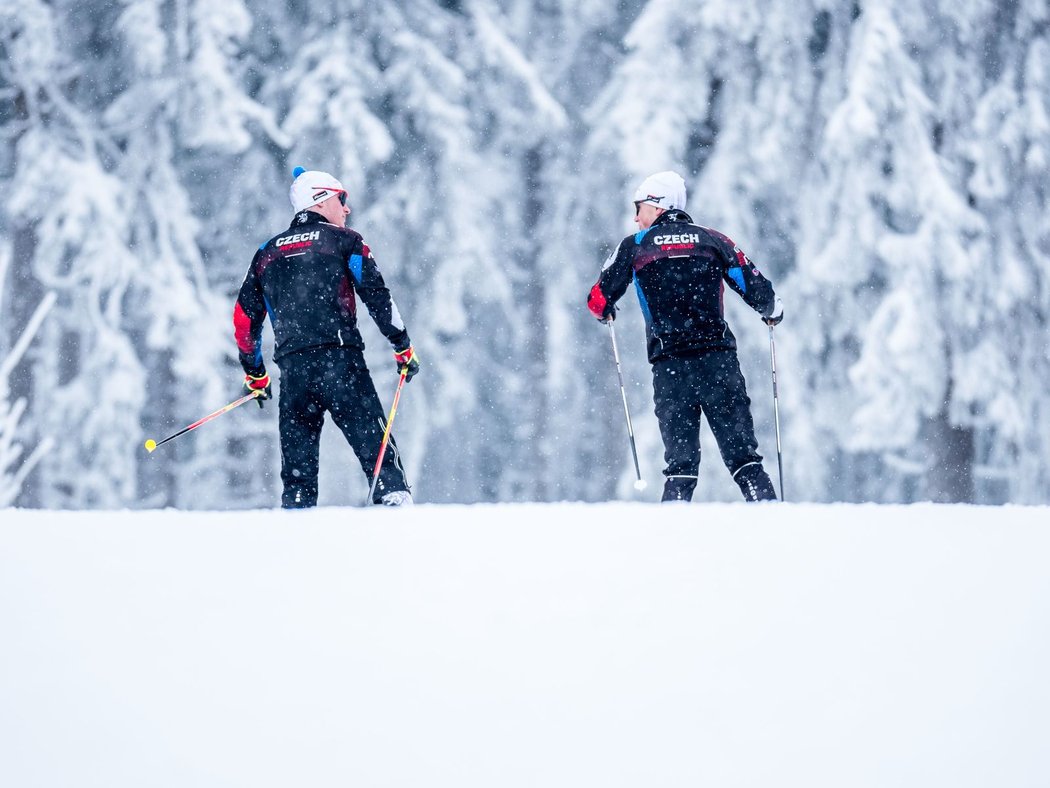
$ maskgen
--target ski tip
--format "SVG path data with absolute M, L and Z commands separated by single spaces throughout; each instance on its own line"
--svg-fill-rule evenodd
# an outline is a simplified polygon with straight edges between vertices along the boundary
M 152 439 L 147 439 L 144 444 L 147 451 L 151 453 L 157 448 L 157 443 Z
M 296 166 L 292 171 L 293 179 L 297 178 L 307 170 L 300 166 Z

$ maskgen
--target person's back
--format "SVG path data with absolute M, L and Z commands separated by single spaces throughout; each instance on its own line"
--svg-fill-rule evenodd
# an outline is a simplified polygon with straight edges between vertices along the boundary
M 329 223 L 311 210 L 297 213 L 290 227 L 263 245 L 253 261 L 253 268 L 260 283 L 265 307 L 269 314 L 276 339 L 275 360 L 306 348 L 328 346 L 363 348 L 364 344 L 358 328 L 356 295 L 360 294 L 381 331 L 395 346 L 407 344 L 404 325 L 382 280 L 371 274 L 374 266 L 370 251 L 357 232 Z
M 635 285 L 646 321 L 649 360 L 653 362 L 663 358 L 690 355 L 718 348 L 731 349 L 736 347 L 735 338 L 724 318 L 723 295 L 725 282 L 729 282 L 751 307 L 761 311 L 771 308 L 774 296 L 772 286 L 729 238 L 716 231 L 696 225 L 683 210 L 671 210 L 660 215 L 651 227 L 625 239 L 620 246 L 634 244 L 632 266 Z

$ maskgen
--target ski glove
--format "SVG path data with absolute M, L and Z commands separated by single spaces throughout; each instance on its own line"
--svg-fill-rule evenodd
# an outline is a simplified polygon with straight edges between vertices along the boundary
M 243 386 L 244 395 L 250 394 L 256 391 L 262 391 L 262 394 L 256 396 L 256 400 L 261 409 L 263 406 L 263 401 L 272 397 L 270 376 L 264 372 L 261 376 L 257 377 L 246 374 Z
M 773 307 L 769 315 L 763 317 L 763 320 L 768 326 L 772 327 L 778 325 L 783 319 L 783 305 L 779 296 L 775 296 Z
M 415 353 L 413 347 L 410 346 L 402 351 L 395 351 L 394 355 L 399 375 L 404 372 L 407 381 L 412 379 L 418 372 L 420 367 L 418 357 Z
M 609 324 L 615 321 L 617 311 L 617 307 L 613 304 L 608 304 L 603 311 L 603 316 L 598 319 L 601 324 Z

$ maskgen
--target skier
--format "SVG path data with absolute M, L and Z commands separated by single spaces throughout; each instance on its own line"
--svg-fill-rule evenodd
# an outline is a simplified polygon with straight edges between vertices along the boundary
M 274 359 L 281 371 L 279 413 L 284 509 L 316 506 L 318 491 L 319 442 L 325 410 L 329 412 L 355 452 L 370 483 L 385 424 L 382 408 L 363 356 L 364 343 L 357 327 L 355 294 L 360 296 L 383 335 L 392 343 L 397 369 L 411 379 L 420 368 L 404 323 L 370 251 L 359 233 L 344 227 L 351 210 L 343 184 L 327 172 L 295 169 L 289 197 L 295 214 L 289 228 L 264 243 L 255 254 L 239 293 L 234 310 L 235 336 L 245 377 L 244 392 L 261 391 L 259 405 L 271 397 L 271 383 L 260 352 L 263 320 L 269 314 L 276 341 Z M 372 501 L 390 506 L 413 503 L 395 443 L 390 439 Z
M 748 395 L 737 358 L 735 338 L 724 319 L 722 296 L 725 282 L 770 325 L 777 325 L 783 318 L 783 307 L 769 282 L 729 238 L 713 230 L 696 225 L 685 211 L 686 191 L 684 180 L 675 172 L 666 171 L 646 177 L 633 196 L 639 233 L 625 237 L 608 259 L 587 300 L 590 311 L 604 323 L 615 319 L 617 301 L 622 297 L 633 278 L 645 320 L 649 361 L 652 365 L 656 412 L 664 444 L 666 468 L 662 501 L 690 501 L 697 482 L 700 459 L 700 416 L 705 413 L 727 467 L 747 501 L 776 500 L 775 491 L 758 453 Z

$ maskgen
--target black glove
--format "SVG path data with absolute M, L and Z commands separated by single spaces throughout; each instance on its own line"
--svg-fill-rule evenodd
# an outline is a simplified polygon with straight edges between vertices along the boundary
M 414 352 L 413 346 L 411 346 L 401 351 L 395 351 L 394 355 L 399 375 L 404 372 L 407 381 L 412 379 L 418 372 L 420 367 L 418 357 Z
M 762 321 L 771 327 L 778 325 L 783 319 L 783 305 L 779 296 L 775 296 L 773 307 L 769 315 L 764 316 Z
M 246 373 L 243 389 L 245 395 L 251 394 L 255 392 L 263 392 L 260 394 L 256 394 L 256 400 L 261 409 L 263 406 L 263 401 L 272 398 L 271 383 L 269 375 L 265 372 L 261 376 L 256 377 Z
M 616 304 L 608 304 L 603 311 L 603 316 L 599 318 L 599 322 L 606 325 L 615 321 L 617 310 Z

